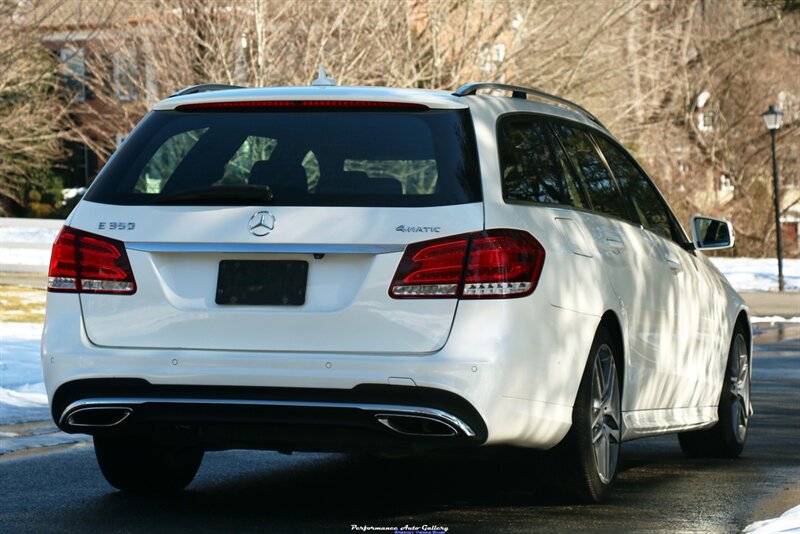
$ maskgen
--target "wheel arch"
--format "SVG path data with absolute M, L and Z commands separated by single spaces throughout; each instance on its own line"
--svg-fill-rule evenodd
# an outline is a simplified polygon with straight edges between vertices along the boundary
M 753 346 L 753 340 L 752 327 L 748 310 L 746 309 L 741 309 L 738 314 L 733 324 L 730 336 L 731 342 L 733 341 L 733 337 L 737 327 L 741 327 L 750 352 L 750 359 L 752 362 Z
M 618 369 L 618 376 L 620 384 L 620 396 L 624 395 L 626 367 L 625 364 L 626 345 L 620 320 L 616 313 L 611 310 L 607 310 L 603 315 L 597 329 L 598 333 L 601 329 L 605 329 L 611 337 L 617 347 L 614 353 L 615 363 Z

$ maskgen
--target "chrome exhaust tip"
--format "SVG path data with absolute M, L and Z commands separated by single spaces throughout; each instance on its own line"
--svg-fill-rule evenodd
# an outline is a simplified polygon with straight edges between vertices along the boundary
M 379 422 L 394 432 L 405 435 L 414 436 L 445 437 L 450 437 L 458 435 L 458 431 L 455 427 L 444 421 L 431 417 L 416 415 L 386 414 L 376 414 L 375 417 Z
M 75 427 L 104 428 L 116 426 L 130 416 L 133 411 L 130 407 L 86 407 L 84 408 L 79 408 L 69 413 L 66 417 L 66 421 L 67 425 Z

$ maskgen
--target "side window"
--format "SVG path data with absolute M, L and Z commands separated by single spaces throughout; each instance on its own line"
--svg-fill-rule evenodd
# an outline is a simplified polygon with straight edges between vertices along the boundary
M 556 123 L 554 127 L 567 152 L 572 159 L 582 179 L 594 210 L 621 218 L 625 218 L 626 213 L 624 201 L 613 178 L 597 150 L 589 134 L 579 129 Z
M 563 154 L 545 122 L 532 116 L 515 115 L 501 120 L 498 130 L 498 147 L 504 199 L 556 204 L 582 206 L 576 183 Z
M 597 135 L 596 139 L 619 184 L 624 196 L 629 200 L 638 219 L 632 222 L 639 223 L 645 228 L 667 239 L 674 239 L 669 213 L 662 200 L 652 184 L 639 170 L 627 154 L 607 139 Z

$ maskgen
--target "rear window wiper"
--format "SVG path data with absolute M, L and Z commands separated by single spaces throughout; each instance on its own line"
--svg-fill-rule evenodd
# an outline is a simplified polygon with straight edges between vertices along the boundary
M 154 204 L 195 205 L 261 205 L 272 204 L 274 197 L 270 187 L 266 185 L 237 185 L 233 186 L 212 186 L 179 191 L 159 196 L 153 200 Z

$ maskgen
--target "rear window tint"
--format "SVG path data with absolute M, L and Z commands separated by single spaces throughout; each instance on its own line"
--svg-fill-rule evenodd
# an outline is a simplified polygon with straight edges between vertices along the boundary
M 150 113 L 128 138 L 100 174 L 85 198 L 100 203 L 142 205 L 155 203 L 160 196 L 206 187 L 246 185 L 268 185 L 273 192 L 275 205 L 364 206 L 428 206 L 462 204 L 482 200 L 473 128 L 467 110 L 385 111 L 336 111 L 204 112 L 159 111 Z

